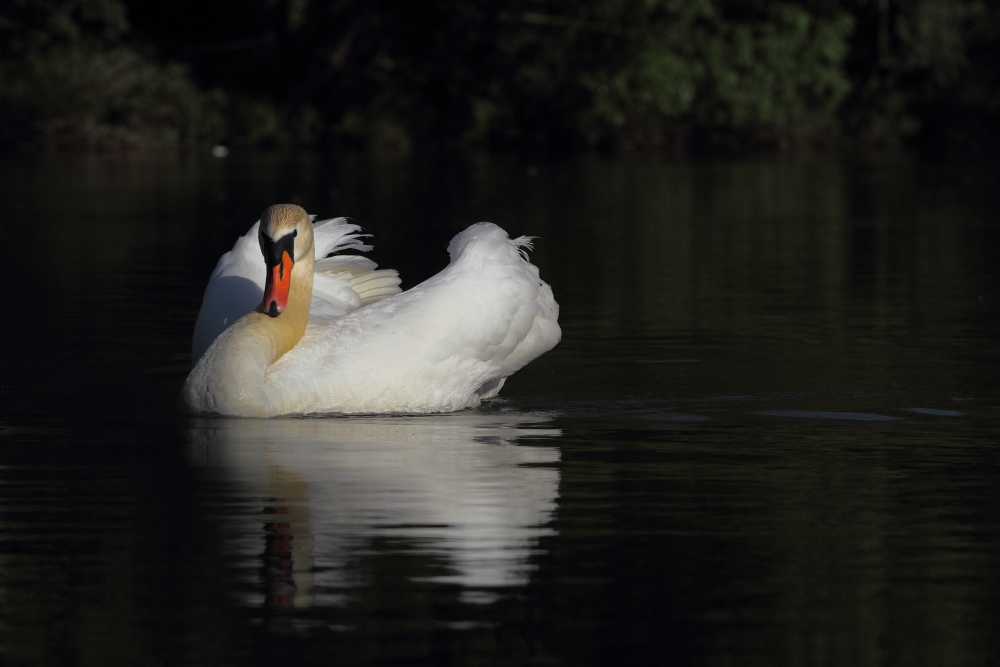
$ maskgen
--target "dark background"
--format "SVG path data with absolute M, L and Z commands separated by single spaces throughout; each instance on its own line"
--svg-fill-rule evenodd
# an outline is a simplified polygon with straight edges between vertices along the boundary
M 0 651 L 11 665 L 517 665 L 995 665 L 1000 655 L 1000 466 L 997 391 L 1000 275 L 996 162 L 967 156 L 997 149 L 999 9 L 987 2 L 933 0 L 462 2 L 3 0 L 0 4 L 0 147 L 15 154 L 0 157 L 0 242 L 8 251 L 0 273 L 10 287 L 6 353 L 0 356 Z M 373 258 L 412 285 L 445 266 L 447 239 L 482 218 L 540 239 L 531 257 L 561 304 L 562 343 L 507 383 L 500 401 L 470 416 L 526 419 L 518 449 L 558 447 L 558 491 L 551 519 L 516 523 L 530 576 L 488 605 L 466 601 L 463 586 L 430 578 L 451 573 L 461 545 L 441 520 L 406 525 L 442 536 L 433 541 L 359 522 L 337 533 L 328 520 L 340 505 L 311 497 L 313 538 L 340 545 L 347 561 L 317 548 L 311 572 L 345 574 L 312 608 L 282 609 L 266 597 L 275 567 L 268 550 L 275 495 L 236 470 L 212 469 L 188 455 L 197 425 L 176 411 L 177 392 L 189 369 L 190 333 L 211 267 L 270 203 L 293 201 L 322 216 L 349 215 L 374 234 Z M 773 152 L 742 159 L 673 159 L 605 153 L 739 154 Z M 533 443 L 535 426 L 561 431 L 560 437 Z M 234 149 L 225 161 L 208 154 L 216 143 Z M 801 149 L 846 147 L 865 149 L 813 154 Z
M 206 0 L 162 3 L 121 0 L 9 0 L 0 7 L 0 144 L 9 149 L 111 150 L 181 146 L 326 147 L 366 145 L 405 151 L 420 143 L 554 151 L 593 148 L 698 153 L 842 145 L 917 149 L 930 155 L 996 149 L 998 142 L 1000 8 L 982 0 L 796 0 L 784 2 L 707 0 L 470 1 Z

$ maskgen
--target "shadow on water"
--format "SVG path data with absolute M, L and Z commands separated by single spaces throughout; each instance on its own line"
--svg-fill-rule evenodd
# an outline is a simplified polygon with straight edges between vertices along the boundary
M 185 664 L 661 664 L 988 665 L 1000 660 L 1000 463 L 997 386 L 1000 369 L 1000 172 L 991 164 L 925 165 L 903 159 L 818 156 L 696 163 L 588 157 L 527 163 L 516 157 L 234 154 L 222 161 L 194 155 L 40 158 L 0 161 L 1 241 L 7 250 L 0 271 L 9 299 L 0 390 L 0 645 L 13 665 Z M 441 416 L 246 420 L 181 418 L 174 403 L 189 366 L 192 326 L 210 269 L 266 205 L 295 201 L 321 216 L 348 215 L 375 235 L 373 258 L 412 285 L 444 267 L 449 236 L 481 218 L 539 238 L 532 256 L 562 306 L 563 342 L 507 381 L 499 400 L 479 410 Z

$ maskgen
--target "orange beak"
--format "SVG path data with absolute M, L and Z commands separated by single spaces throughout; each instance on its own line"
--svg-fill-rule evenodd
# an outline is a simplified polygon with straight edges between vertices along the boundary
M 277 317 L 287 306 L 291 281 L 291 272 L 294 261 L 287 251 L 282 253 L 280 264 L 268 266 L 263 301 L 261 307 L 263 312 L 272 317 Z

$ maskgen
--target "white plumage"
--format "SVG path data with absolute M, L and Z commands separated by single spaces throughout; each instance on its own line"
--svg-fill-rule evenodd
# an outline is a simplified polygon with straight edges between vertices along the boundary
M 227 327 L 260 305 L 266 269 L 257 243 L 257 224 L 220 261 L 209 282 L 195 329 L 192 356 L 196 362 L 181 396 L 191 411 L 254 416 L 325 412 L 359 413 L 451 411 L 478 405 L 481 399 L 495 395 L 507 377 L 559 342 L 558 304 L 523 251 L 531 246 L 529 237 L 511 240 L 502 229 L 491 223 L 477 223 L 454 237 L 448 247 L 452 262 L 434 277 L 402 293 L 394 270 L 377 270 L 373 261 L 357 255 L 326 255 L 346 249 L 369 250 L 359 239 L 359 228 L 340 218 L 314 224 L 315 274 L 307 327 L 298 343 L 276 361 L 267 358 L 248 322 L 254 317 L 266 325 L 267 315 L 251 314 L 226 331 Z
M 339 316 L 377 299 L 399 293 L 400 280 L 395 270 L 376 270 L 376 263 L 361 255 L 334 255 L 342 250 L 367 251 L 373 247 L 362 243 L 359 226 L 348 223 L 344 217 L 315 222 L 313 229 L 316 261 L 310 315 Z M 236 320 L 254 310 L 261 302 L 265 280 L 265 267 L 258 241 L 259 220 L 244 236 L 238 238 L 232 250 L 222 255 L 210 278 L 195 325 L 192 348 L 192 365 L 197 362 L 215 339 Z M 352 284 L 352 278 L 359 281 L 357 285 Z

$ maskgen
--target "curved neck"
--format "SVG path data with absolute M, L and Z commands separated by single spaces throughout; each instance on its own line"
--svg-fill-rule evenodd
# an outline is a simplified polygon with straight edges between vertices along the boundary
M 268 417 L 291 412 L 289 401 L 294 399 L 285 393 L 267 391 L 267 372 L 274 363 L 298 344 L 304 334 L 309 318 L 314 270 L 313 248 L 310 242 L 308 252 L 293 265 L 287 306 L 280 315 L 273 318 L 258 310 L 244 316 L 220 335 L 198 362 L 186 381 L 182 394 L 191 411 L 245 416 Z
M 311 251 L 293 265 L 291 274 L 289 296 L 285 310 L 277 317 L 272 318 L 260 312 L 254 314 L 259 316 L 253 327 L 263 332 L 271 343 L 271 358 L 267 365 L 270 366 L 298 344 L 304 334 L 309 319 L 314 271 L 314 259 Z

